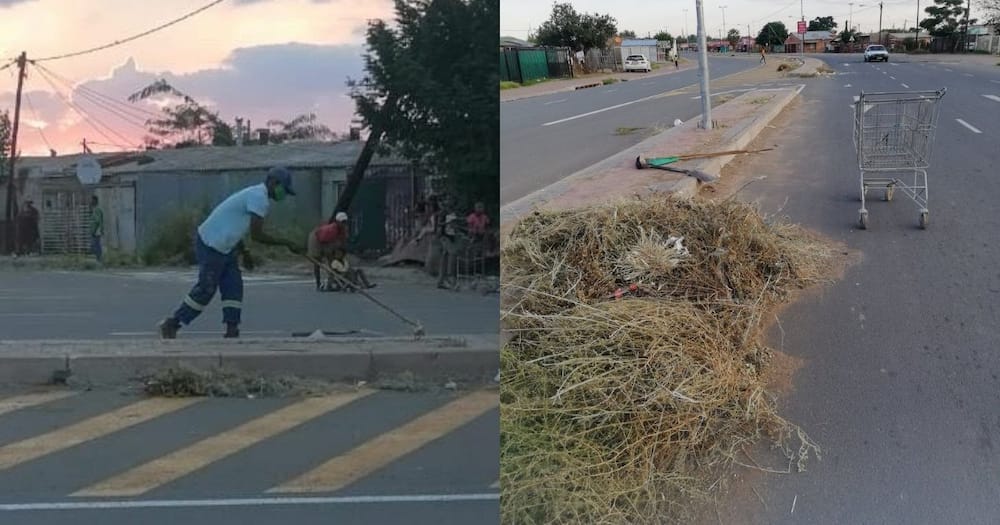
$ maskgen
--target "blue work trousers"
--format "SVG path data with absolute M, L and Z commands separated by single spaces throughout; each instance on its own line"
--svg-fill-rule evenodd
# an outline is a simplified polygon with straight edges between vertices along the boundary
M 184 325 L 190 324 L 210 303 L 218 289 L 221 294 L 224 323 L 239 325 L 241 318 L 243 291 L 243 282 L 236 249 L 226 255 L 208 246 L 196 234 L 195 251 L 199 269 L 198 281 L 174 314 L 175 318 Z

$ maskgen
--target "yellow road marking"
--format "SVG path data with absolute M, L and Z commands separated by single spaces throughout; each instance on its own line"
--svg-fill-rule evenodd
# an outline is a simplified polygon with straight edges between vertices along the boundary
M 78 394 L 78 392 L 62 390 L 63 391 L 40 392 L 11 397 L 6 399 L 0 399 L 0 415 L 15 411 L 29 407 L 39 405 L 73 396 Z
M 458 428 L 497 406 L 500 402 L 496 390 L 476 392 L 455 400 L 404 425 L 380 435 L 339 456 L 333 458 L 318 467 L 283 485 L 270 489 L 269 493 L 301 493 L 334 492 L 389 464 L 397 459 Z
M 0 447 L 0 472 L 15 466 L 86 442 L 147 421 L 181 409 L 200 401 L 199 399 L 178 399 L 156 398 L 141 401 L 44 434 Z
M 267 439 L 368 395 L 374 391 L 361 391 L 306 399 L 270 413 L 227 431 L 220 433 L 76 492 L 71 496 L 80 497 L 114 497 L 137 496 L 182 477 Z

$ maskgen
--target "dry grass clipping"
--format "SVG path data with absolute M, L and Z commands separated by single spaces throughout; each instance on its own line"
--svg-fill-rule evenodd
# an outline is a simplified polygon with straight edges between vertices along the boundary
M 743 449 L 765 435 L 781 448 L 790 462 L 799 464 L 816 448 L 802 432 L 779 417 L 761 379 L 770 351 L 759 343 L 763 315 L 792 290 L 820 281 L 828 269 L 829 250 L 794 226 L 767 223 L 751 206 L 729 201 L 717 204 L 664 198 L 652 198 L 581 210 L 531 215 L 515 227 L 502 253 L 503 325 L 510 338 L 502 350 L 501 449 L 502 522 L 507 523 L 612 523 L 683 520 L 690 498 L 705 493 L 711 481 L 709 473 L 740 459 Z M 607 300 L 608 293 L 636 283 L 642 296 L 618 301 Z

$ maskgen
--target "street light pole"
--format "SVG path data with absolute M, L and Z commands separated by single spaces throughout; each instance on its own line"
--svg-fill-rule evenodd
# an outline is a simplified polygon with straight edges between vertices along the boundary
M 700 87 L 702 106 L 702 117 L 701 128 L 708 130 L 712 130 L 711 105 L 709 82 L 709 73 L 707 53 L 706 30 L 704 22 L 703 0 L 696 0 L 697 35 L 698 41 L 700 80 Z
M 919 36 L 920 26 L 920 2 L 921 1 L 917 0 L 917 16 L 915 26 L 915 50 L 920 48 Z
M 725 17 L 725 11 L 728 6 L 720 6 L 721 10 L 722 10 L 723 24 L 723 34 L 724 34 L 723 38 L 727 43 L 728 41 L 728 28 L 726 24 Z
M 685 41 L 688 45 L 688 49 L 690 47 L 689 37 L 690 35 L 687 30 L 688 29 L 687 22 L 687 18 L 689 9 L 685 8 L 684 10 L 683 8 L 684 14 L 684 35 Z

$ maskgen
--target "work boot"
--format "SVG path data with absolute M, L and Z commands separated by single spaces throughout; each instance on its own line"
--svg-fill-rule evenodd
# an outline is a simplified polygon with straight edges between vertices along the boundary
M 231 323 L 227 323 L 224 338 L 239 338 L 240 333 L 238 324 Z
M 158 327 L 161 339 L 176 339 L 180 327 L 180 323 L 175 317 L 168 317 L 159 323 Z

